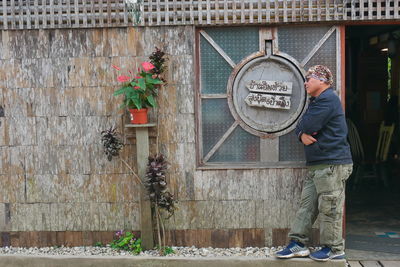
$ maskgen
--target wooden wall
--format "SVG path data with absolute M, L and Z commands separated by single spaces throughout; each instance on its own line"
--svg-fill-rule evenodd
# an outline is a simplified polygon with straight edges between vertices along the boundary
M 4 108 L 5 116 L 0 118 L 0 231 L 2 235 L 2 244 L 29 245 L 25 240 L 29 231 L 33 244 L 80 244 L 110 239 L 110 233 L 119 229 L 140 230 L 139 221 L 138 188 L 128 170 L 116 160 L 108 162 L 102 151 L 100 140 L 100 131 L 115 124 L 123 134 L 127 144 L 122 156 L 135 166 L 135 141 L 130 130 L 124 129 L 124 113 L 118 110 L 119 101 L 111 95 L 117 87 L 116 79 L 117 71 L 111 68 L 111 64 L 122 67 L 124 73 L 129 69 L 136 70 L 141 61 L 146 60 L 156 46 L 163 48 L 169 56 L 167 77 L 168 85 L 161 90 L 158 100 L 160 108 L 158 117 L 153 110 L 151 120 L 159 119 L 160 151 L 164 153 L 170 163 L 169 175 L 171 191 L 177 196 L 179 208 L 168 223 L 168 239 L 171 244 L 207 246 L 237 246 L 284 244 L 288 228 L 298 206 L 304 169 L 206 170 L 196 170 L 195 149 L 194 70 L 194 27 L 190 26 L 171 27 L 2 31 L 0 37 L 0 103 Z M 150 134 L 151 153 L 155 153 L 155 137 L 157 133 L 154 129 Z
M 0 43 L 0 104 L 4 107 L 5 117 L 1 117 L 0 136 L 0 231 L 113 231 L 124 228 L 139 230 L 138 207 L 138 190 L 126 168 L 118 162 L 108 162 L 102 152 L 100 141 L 100 131 L 114 124 L 122 126 L 122 114 L 118 109 L 118 104 L 112 96 L 116 84 L 115 79 L 117 73 L 109 66 L 113 64 L 124 66 L 134 64 L 137 53 L 136 47 L 129 44 L 135 42 L 135 34 L 132 29 L 123 29 L 2 31 Z M 134 145 L 130 142 L 123 152 L 129 162 L 134 162 Z

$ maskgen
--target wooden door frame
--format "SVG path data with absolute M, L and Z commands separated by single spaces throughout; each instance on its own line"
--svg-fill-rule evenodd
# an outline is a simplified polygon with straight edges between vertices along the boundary
M 380 26 L 391 25 L 400 25 L 400 21 L 358 21 L 356 22 L 349 22 L 342 24 L 338 25 L 339 32 L 340 36 L 340 64 L 341 86 L 341 100 L 344 112 L 346 112 L 345 106 L 346 96 L 346 56 L 345 58 L 346 52 L 346 42 L 345 38 L 346 32 L 346 28 L 350 26 L 375 26 L 382 25 Z M 343 237 L 345 240 L 346 232 L 346 207 L 344 203 L 343 212 Z
M 352 22 L 347 22 L 343 24 L 338 25 L 340 33 L 340 61 L 341 89 L 341 98 L 343 109 L 346 113 L 346 28 L 352 26 L 375 26 L 396 25 L 400 25 L 400 21 L 356 21 Z M 343 238 L 347 237 L 346 236 L 346 205 L 343 206 Z

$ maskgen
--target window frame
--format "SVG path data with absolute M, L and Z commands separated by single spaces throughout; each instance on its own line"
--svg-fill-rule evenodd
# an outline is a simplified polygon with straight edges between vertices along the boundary
M 214 94 L 214 96 L 204 95 L 201 94 L 202 85 L 201 82 L 201 50 L 200 52 L 201 31 L 208 28 L 206 27 L 196 27 L 195 32 L 195 37 L 194 50 L 195 54 L 194 58 L 195 80 L 195 123 L 196 129 L 195 134 L 196 146 L 195 144 L 196 152 L 196 168 L 202 170 L 211 169 L 209 170 L 240 169 L 254 169 L 277 168 L 305 168 L 305 161 L 288 161 L 266 162 L 261 161 L 253 162 L 214 162 L 204 161 L 203 151 L 202 116 L 202 99 L 215 98 L 229 98 L 224 94 Z M 341 38 L 340 38 L 343 32 L 340 26 L 333 26 L 336 30 L 336 52 L 337 66 L 343 67 L 341 73 L 337 75 L 336 80 L 338 85 L 337 90 L 342 93 L 343 86 L 341 86 L 341 78 L 344 66 L 340 66 L 343 59 L 341 55 L 341 43 L 345 41 Z M 266 27 L 258 26 L 259 31 L 260 30 Z M 278 140 L 278 151 L 279 149 L 279 138 Z M 279 27 L 274 27 L 276 31 Z M 260 51 L 262 46 L 260 44 Z M 241 127 L 239 124 L 237 127 Z

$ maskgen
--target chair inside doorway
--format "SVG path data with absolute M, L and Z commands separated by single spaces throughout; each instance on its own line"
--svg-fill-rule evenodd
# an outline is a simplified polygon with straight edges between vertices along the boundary
M 367 162 L 365 159 L 364 151 L 360 136 L 354 123 L 349 119 L 347 119 L 348 131 L 348 138 L 354 163 L 354 168 L 350 185 L 352 189 L 356 189 L 361 184 L 365 181 L 372 182 L 370 180 L 381 181 L 385 187 L 389 187 L 388 173 L 390 169 L 387 162 L 390 144 L 391 144 L 395 124 L 385 125 L 385 122 L 382 122 L 379 129 L 379 135 L 375 157 L 375 161 L 371 162 Z

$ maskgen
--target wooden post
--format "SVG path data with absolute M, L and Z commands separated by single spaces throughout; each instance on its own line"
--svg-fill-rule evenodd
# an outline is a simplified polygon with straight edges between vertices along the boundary
M 149 141 L 148 128 L 157 126 L 153 123 L 148 124 L 129 124 L 124 127 L 131 128 L 135 128 L 136 132 L 136 140 L 137 162 L 138 175 L 142 180 L 143 184 L 145 181 L 145 175 L 149 154 Z M 153 227 L 150 200 L 147 193 L 145 189 L 141 185 L 140 190 L 140 223 L 142 244 L 143 250 L 154 249 Z

